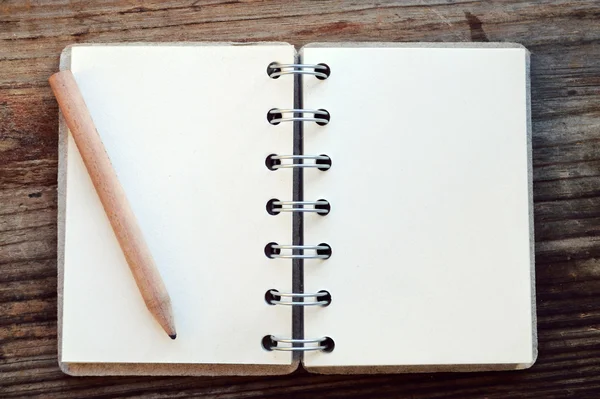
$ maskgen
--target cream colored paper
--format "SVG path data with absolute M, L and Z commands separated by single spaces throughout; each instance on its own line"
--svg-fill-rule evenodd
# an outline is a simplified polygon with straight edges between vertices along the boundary
M 326 289 L 333 295 L 330 307 L 305 309 L 305 337 L 332 336 L 336 345 L 333 353 L 309 352 L 303 362 L 309 369 L 332 366 L 459 365 L 511 365 L 525 368 L 535 360 L 532 299 L 532 261 L 528 155 L 527 52 L 524 48 L 439 48 L 411 44 L 395 46 L 306 47 L 302 51 L 303 63 L 327 63 L 332 74 L 325 82 L 307 76 L 303 85 L 304 108 L 328 109 L 332 121 L 325 127 L 307 123 L 304 130 L 304 154 L 328 154 L 334 163 L 329 171 L 307 170 L 304 179 L 304 200 L 328 199 L 332 205 L 329 216 L 305 215 L 305 244 L 330 243 L 333 253 L 329 260 L 305 262 L 305 291 L 310 292 Z
M 270 216 L 264 208 L 270 198 L 290 199 L 293 183 L 289 171 L 272 172 L 265 167 L 265 158 L 272 153 L 289 153 L 292 149 L 292 124 L 269 125 L 265 116 L 272 107 L 292 108 L 293 83 L 292 79 L 270 79 L 265 72 L 270 61 L 293 62 L 294 47 L 283 44 L 253 46 L 207 45 L 78 46 L 72 48 L 71 67 L 171 296 L 178 336 L 174 341 L 167 336 L 146 309 L 71 137 L 68 143 L 62 362 L 291 364 L 290 353 L 266 352 L 260 345 L 265 334 L 291 335 L 291 309 L 266 305 L 263 296 L 267 289 L 291 290 L 291 268 L 286 263 L 267 259 L 263 252 L 266 242 L 291 240 L 291 215 Z

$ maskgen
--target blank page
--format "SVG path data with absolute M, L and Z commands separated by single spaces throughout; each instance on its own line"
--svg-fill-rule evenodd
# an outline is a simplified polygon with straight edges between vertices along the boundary
M 521 47 L 501 48 L 458 48 L 454 46 L 416 45 L 370 47 L 329 45 L 302 49 L 303 63 L 327 63 L 332 73 L 326 81 L 305 77 L 303 88 L 304 108 L 329 110 L 332 119 L 326 127 L 307 123 L 304 132 L 305 154 L 328 154 L 333 161 L 330 171 L 308 170 L 304 177 L 304 199 L 328 199 L 332 207 L 329 216 L 307 215 L 305 219 L 305 243 L 329 243 L 333 252 L 330 260 L 305 262 L 305 291 L 329 290 L 333 298 L 330 307 L 305 309 L 305 337 L 330 336 L 336 343 L 332 353 L 307 353 L 304 360 L 307 367 L 422 365 L 511 365 L 522 368 L 534 362 L 532 307 L 532 269 L 528 127 L 527 50 Z
M 264 247 L 269 241 L 288 242 L 291 238 L 291 216 L 284 214 L 274 217 L 266 213 L 265 204 L 271 198 L 291 198 L 292 174 L 272 172 L 265 167 L 265 158 L 271 153 L 289 153 L 292 149 L 292 125 L 270 126 L 265 113 L 273 107 L 293 108 L 293 79 L 270 79 L 265 71 L 271 61 L 294 62 L 294 48 L 288 44 L 244 45 L 184 45 L 73 46 L 71 68 L 171 296 L 178 337 L 172 341 L 147 310 L 71 136 L 68 145 L 62 362 L 277 364 L 291 364 L 290 353 L 268 352 L 261 347 L 261 338 L 267 334 L 291 336 L 291 311 L 281 306 L 268 306 L 263 298 L 267 289 L 291 290 L 291 268 L 265 258 Z

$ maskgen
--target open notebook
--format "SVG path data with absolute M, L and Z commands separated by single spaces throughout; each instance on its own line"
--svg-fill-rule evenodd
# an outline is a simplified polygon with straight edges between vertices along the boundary
M 239 375 L 292 373 L 301 361 L 307 370 L 325 373 L 353 373 L 519 369 L 532 365 L 536 356 L 529 104 L 529 54 L 522 46 L 506 44 L 312 44 L 297 51 L 286 43 L 231 44 L 181 44 L 75 45 L 64 50 L 60 68 L 72 70 L 171 296 L 178 337 L 172 341 L 147 311 L 70 133 L 61 120 L 59 172 L 59 359 L 64 372 L 76 375 L 134 374 Z

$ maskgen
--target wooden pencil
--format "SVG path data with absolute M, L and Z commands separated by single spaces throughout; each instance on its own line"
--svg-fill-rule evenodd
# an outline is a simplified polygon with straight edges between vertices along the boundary
M 124 192 L 111 163 L 72 73 L 67 70 L 52 75 L 49 81 L 65 120 L 77 146 L 96 190 L 142 296 L 149 311 L 172 339 L 176 339 L 176 333 L 170 298 L 165 286 Z

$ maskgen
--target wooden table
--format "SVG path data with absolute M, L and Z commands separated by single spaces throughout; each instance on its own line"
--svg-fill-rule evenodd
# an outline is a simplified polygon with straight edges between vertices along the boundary
M 134 397 L 157 398 L 205 395 L 214 398 L 337 397 L 484 398 L 600 398 L 600 1 L 497 2 L 428 0 L 394 1 L 321 1 L 317 2 L 205 1 L 34 1 L 0 0 L 0 397 Z M 46 80 L 57 69 L 60 50 L 70 43 L 127 41 L 287 41 L 298 46 L 319 41 L 501 41 L 522 43 L 531 50 L 534 179 L 539 360 L 527 371 L 478 373 L 363 376 L 317 376 L 301 371 L 289 376 L 265 378 L 73 378 L 62 374 L 57 365 L 56 326 L 57 106 Z

